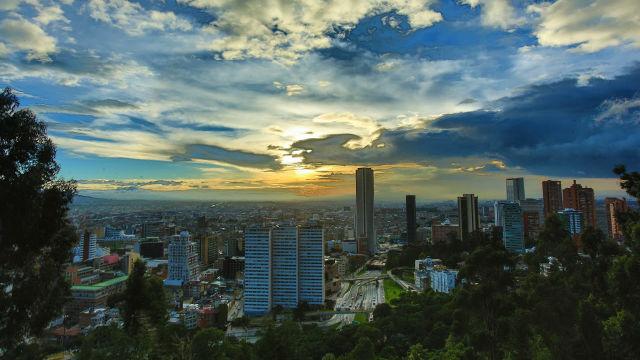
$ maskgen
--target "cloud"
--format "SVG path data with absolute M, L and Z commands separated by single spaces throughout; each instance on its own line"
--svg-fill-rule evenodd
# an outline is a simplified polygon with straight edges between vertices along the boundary
M 0 31 L 3 35 L 3 40 L 7 42 L 11 48 L 27 52 L 27 58 L 31 60 L 50 61 L 49 55 L 56 52 L 56 39 L 49 35 L 37 25 L 21 18 L 15 18 L 11 19 L 6 19 L 0 22 Z
M 235 165 L 243 167 L 277 169 L 281 167 L 274 156 L 262 154 L 258 154 L 240 150 L 233 150 L 218 146 L 202 144 L 191 144 L 185 146 L 185 153 L 174 156 L 174 160 L 184 161 L 193 159 L 208 160 Z
M 626 121 L 635 120 L 636 123 L 640 124 L 640 98 L 637 96 L 631 99 L 609 99 L 604 101 L 601 106 L 602 111 L 596 116 L 595 120 L 598 122 L 602 122 L 607 121 L 617 123 L 623 123 Z
M 0 11 L 8 11 L 16 9 L 19 5 L 21 1 L 22 0 L 2 0 L 4 1 L 0 2 Z
M 515 9 L 512 5 L 510 0 L 461 0 L 460 3 L 469 5 L 473 8 L 480 6 L 482 7 L 482 12 L 481 21 L 484 26 L 500 28 L 506 30 L 512 29 L 525 23 L 525 20 L 521 17 L 519 17 Z
M 90 0 L 85 6 L 91 18 L 114 26 L 133 36 L 139 36 L 152 31 L 163 31 L 167 30 L 180 31 L 187 31 L 192 30 L 192 24 L 187 20 L 178 16 L 172 11 L 165 12 L 154 10 L 147 10 L 138 3 L 125 0 Z
M 216 18 L 209 29 L 214 38 L 208 46 L 210 50 L 218 53 L 222 59 L 236 60 L 253 58 L 275 60 L 290 65 L 307 52 L 331 47 L 335 38 L 344 38 L 346 32 L 355 27 L 360 20 L 368 16 L 394 11 L 398 14 L 406 16 L 410 27 L 416 29 L 427 27 L 443 19 L 441 14 L 429 8 L 434 2 L 430 0 L 372 0 L 349 2 L 337 0 L 323 1 L 307 0 L 287 1 L 271 0 L 267 1 L 259 0 L 238 1 L 224 0 L 178 0 L 179 3 L 210 11 Z
M 640 78 L 640 65 L 623 75 L 610 79 L 592 79 L 588 85 L 582 87 L 576 79 L 568 79 L 548 84 L 526 87 L 519 94 L 493 102 L 490 107 L 495 110 L 482 110 L 445 115 L 431 121 L 425 121 L 422 128 L 383 130 L 378 138 L 369 146 L 359 149 L 349 149 L 343 145 L 359 137 L 351 134 L 340 134 L 294 143 L 290 148 L 303 150 L 304 163 L 315 164 L 391 164 L 401 162 L 412 162 L 445 166 L 454 159 L 488 159 L 499 161 L 505 166 L 521 168 L 531 173 L 558 176 L 609 177 L 612 166 L 619 163 L 640 163 L 640 139 L 637 135 L 637 110 L 638 102 L 628 100 L 635 95 Z M 593 121 L 604 113 L 608 116 L 616 116 L 615 123 Z
M 629 44 L 640 48 L 640 22 L 637 17 L 640 12 L 640 2 L 635 0 L 560 0 L 553 3 L 544 3 L 528 6 L 528 12 L 539 14 L 539 22 L 534 32 L 540 44 L 546 46 L 575 46 L 576 50 L 583 52 L 595 52 L 608 47 Z

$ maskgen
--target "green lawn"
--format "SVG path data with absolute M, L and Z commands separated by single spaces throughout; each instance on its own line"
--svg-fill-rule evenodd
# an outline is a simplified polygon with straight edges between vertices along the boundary
M 383 281 L 384 286 L 385 302 L 389 303 L 394 299 L 398 298 L 403 291 L 404 291 L 396 282 L 391 279 L 384 279 L 384 283 Z
M 368 321 L 368 313 L 364 312 L 360 312 L 355 315 L 354 321 L 356 321 L 360 323 L 367 323 Z
M 405 281 L 411 284 L 414 284 L 415 282 L 415 276 L 413 271 L 403 271 L 400 278 Z

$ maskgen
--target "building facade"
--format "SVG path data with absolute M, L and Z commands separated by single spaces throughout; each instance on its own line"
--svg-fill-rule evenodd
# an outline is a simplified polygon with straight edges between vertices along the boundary
M 618 241 L 622 241 L 624 237 L 619 219 L 619 214 L 625 212 L 629 211 L 628 205 L 626 199 L 623 199 L 607 197 L 605 200 L 605 206 L 608 232 L 609 238 Z
M 526 199 L 519 202 L 522 211 L 523 219 L 523 230 L 525 238 L 531 240 L 537 239 L 538 235 L 541 231 L 544 220 L 544 205 L 543 200 L 537 199 Z
M 463 196 L 458 198 L 458 207 L 459 229 L 459 235 L 460 239 L 466 239 L 472 232 L 480 230 L 480 223 L 478 213 L 478 198 L 473 194 L 463 194 Z
M 271 228 L 250 228 L 245 231 L 245 267 L 244 290 L 244 313 L 248 315 L 259 315 L 267 313 L 271 308 Z
M 87 261 L 96 258 L 97 246 L 97 238 L 96 234 L 85 230 L 80 239 L 79 247 L 80 251 L 80 258 L 82 262 Z
M 524 178 L 520 177 L 516 178 L 506 178 L 506 191 L 507 201 L 512 202 L 516 202 L 525 199 L 525 195 Z
M 584 187 L 574 180 L 573 183 L 570 187 L 563 190 L 563 205 L 565 209 L 574 209 L 582 212 L 584 227 L 590 226 L 595 227 L 597 226 L 595 200 L 594 190 L 592 188 Z
M 372 168 L 358 168 L 356 171 L 356 204 L 355 227 L 355 238 L 357 239 L 358 253 L 363 254 L 374 254 L 377 249 L 377 244 L 374 221 L 374 174 Z
M 554 214 L 563 209 L 562 189 L 560 181 L 552 180 L 546 180 L 542 182 L 543 198 L 544 214 L 544 218 Z
M 567 208 L 558 212 L 558 214 L 565 223 L 567 230 L 574 239 L 580 236 L 584 228 L 584 218 L 582 212 L 574 209 Z
M 501 226 L 502 228 L 502 238 L 504 247 L 509 251 L 517 253 L 521 253 L 524 252 L 524 244 L 523 221 L 522 211 L 520 205 L 514 201 L 510 203 L 505 203 L 502 207 L 503 213 Z
M 168 275 L 165 284 L 173 286 L 186 284 L 191 281 L 196 280 L 199 273 L 199 262 L 197 250 L 198 245 L 192 241 L 189 232 L 183 231 L 178 235 L 174 235 L 169 245 L 168 252 Z

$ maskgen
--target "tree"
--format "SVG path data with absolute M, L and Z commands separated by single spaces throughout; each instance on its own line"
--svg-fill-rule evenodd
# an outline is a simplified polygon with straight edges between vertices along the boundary
M 124 294 L 125 303 L 124 308 L 123 315 L 125 326 L 129 333 L 136 334 L 140 329 L 143 315 L 143 311 L 147 305 L 148 298 L 146 288 L 145 273 L 146 269 L 144 263 L 138 259 L 134 264 L 133 269 L 127 280 L 127 285 Z
M 0 352 L 14 348 L 26 337 L 40 334 L 42 330 L 60 311 L 69 294 L 69 287 L 63 276 L 63 265 L 69 260 L 71 247 L 77 242 L 77 235 L 67 219 L 68 207 L 75 193 L 75 183 L 57 179 L 59 167 L 55 160 L 56 148 L 47 135 L 45 123 L 36 119 L 36 115 L 27 109 L 18 110 L 19 100 L 8 87 L 0 93 L 0 290 Z

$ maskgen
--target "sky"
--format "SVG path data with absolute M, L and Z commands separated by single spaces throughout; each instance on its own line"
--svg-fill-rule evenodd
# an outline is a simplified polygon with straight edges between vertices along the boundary
M 48 126 L 48 133 L 57 146 L 62 178 L 76 179 L 81 194 L 99 197 L 129 199 L 236 200 L 336 200 L 353 198 L 355 168 L 366 165 L 375 169 L 376 200 L 401 201 L 407 193 L 417 194 L 418 202 L 454 199 L 462 193 L 476 193 L 481 200 L 505 198 L 505 177 L 524 177 L 527 197 L 541 197 L 541 180 L 560 179 L 567 187 L 573 179 L 595 189 L 597 197 L 623 195 L 611 170 L 617 163 L 640 169 L 640 0 L 559 0 L 554 2 L 519 0 L 210 0 L 0 0 L 0 86 L 15 88 L 23 107 L 31 108 Z

